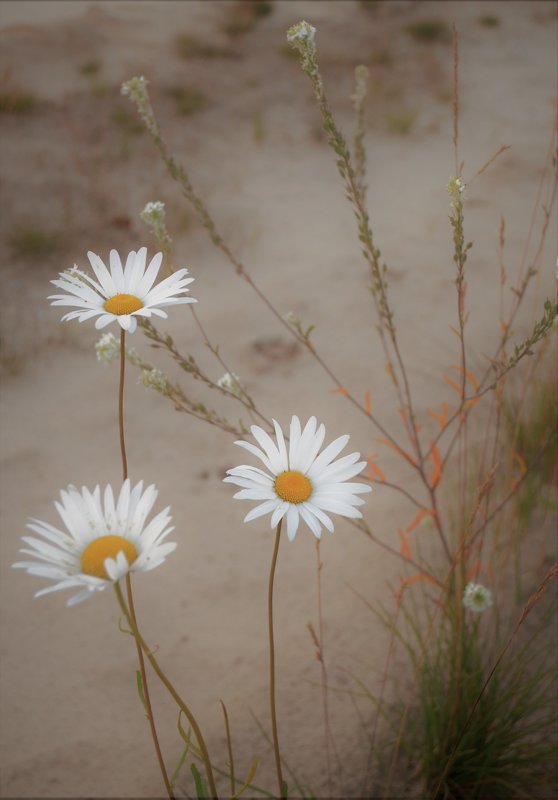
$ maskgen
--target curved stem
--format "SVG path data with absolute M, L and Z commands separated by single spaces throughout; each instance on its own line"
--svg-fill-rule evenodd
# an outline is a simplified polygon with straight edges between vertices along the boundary
M 150 697 L 143 653 L 136 639 L 136 647 L 140 670 L 145 708 L 157 759 L 168 796 L 171 800 L 175 799 L 165 766 L 156 730 Z M 125 370 L 125 331 L 121 328 L 120 345 L 120 372 L 118 409 L 120 446 L 122 463 L 123 481 L 127 480 L 128 474 L 124 430 L 124 415 L 123 406 Z M 131 617 L 135 625 L 136 623 L 130 571 L 126 575 L 126 583 L 128 602 Z
M 135 621 L 126 605 L 119 583 L 114 584 L 116 596 L 122 612 L 139 646 L 149 661 L 151 666 L 169 693 L 183 712 L 191 726 L 198 743 L 206 771 L 212 798 L 218 798 L 212 769 L 207 748 L 200 729 L 192 713 L 159 665 L 152 651 L 148 646 L 142 636 Z
M 273 621 L 273 592 L 274 578 L 281 533 L 282 519 L 277 526 L 274 550 L 271 564 L 269 580 L 268 603 L 269 638 L 270 654 L 270 705 L 274 751 L 279 791 L 279 797 L 284 798 L 282 771 L 277 728 L 276 712 L 275 689 L 275 661 L 274 644 Z

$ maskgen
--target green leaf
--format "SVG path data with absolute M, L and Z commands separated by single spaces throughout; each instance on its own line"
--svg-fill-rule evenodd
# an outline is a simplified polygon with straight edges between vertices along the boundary
M 286 799 L 287 797 L 288 799 L 288 786 L 287 782 L 283 780 L 282 784 L 281 793 L 281 797 Z
M 207 800 L 207 793 L 203 781 L 202 777 L 196 765 L 193 762 L 191 765 L 191 770 L 194 778 L 196 789 L 196 795 L 199 800 Z
M 147 714 L 147 709 L 145 700 L 143 684 L 141 672 L 138 669 L 136 672 L 137 685 L 137 689 L 140 700 Z

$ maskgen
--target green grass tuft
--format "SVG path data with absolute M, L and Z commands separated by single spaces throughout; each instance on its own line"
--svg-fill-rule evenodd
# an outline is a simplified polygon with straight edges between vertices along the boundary
M 498 27 L 501 23 L 500 18 L 494 15 L 482 15 L 478 20 L 479 24 L 485 27 Z
M 6 239 L 13 259 L 30 262 L 37 262 L 62 252 L 64 248 L 64 241 L 61 233 L 46 230 L 34 225 L 27 225 L 16 228 Z
M 80 64 L 78 69 L 81 74 L 87 77 L 95 77 L 100 72 L 101 68 L 101 63 L 96 60 L 90 60 Z
M 175 87 L 169 87 L 165 90 L 165 94 L 174 101 L 175 109 L 178 114 L 182 116 L 189 116 L 194 114 L 203 109 L 207 104 L 207 97 L 197 90 L 185 87 L 173 86 Z
M 138 119 L 137 115 L 119 108 L 112 113 L 110 118 L 113 124 L 120 129 L 123 134 L 128 137 L 133 136 L 138 136 L 143 134 L 145 130 L 142 122 Z
M 236 38 L 250 32 L 256 25 L 258 21 L 272 13 L 273 9 L 273 3 L 268 0 L 239 0 L 235 3 L 230 5 L 226 20 L 222 27 L 223 32 L 230 38 Z
M 410 24 L 406 29 L 408 34 L 412 36 L 416 41 L 424 43 L 442 42 L 446 42 L 450 40 L 450 33 L 446 23 L 441 20 L 423 20 Z
M 12 89 L 12 90 L 0 92 L 0 114 L 21 114 L 26 113 L 33 109 L 37 103 L 37 99 L 35 95 L 29 92 L 25 92 L 18 89 Z
M 208 43 L 190 34 L 181 34 L 176 38 L 175 43 L 176 51 L 179 57 L 185 60 L 196 59 L 213 59 L 217 58 L 232 59 L 236 59 L 240 57 L 236 51 L 229 47 L 224 47 Z
M 471 710 L 479 696 L 494 658 L 493 648 L 483 643 L 478 620 L 464 620 L 459 624 L 455 609 L 448 620 L 440 625 L 437 640 L 424 650 L 422 664 L 417 650 L 415 662 L 419 700 L 419 710 L 410 716 L 407 746 L 421 765 L 424 795 L 433 800 L 485 800 L 507 800 L 532 797 L 534 789 L 551 782 L 556 773 L 553 760 L 556 744 L 556 718 L 552 701 L 553 687 L 552 670 L 545 667 L 543 658 L 533 667 L 531 653 L 523 649 L 498 669 L 489 683 L 466 729 Z M 542 623 L 534 636 L 542 635 L 547 627 Z M 456 746 L 457 748 L 445 776 L 446 766 Z M 545 648 L 539 643 L 538 653 Z
M 394 112 L 387 115 L 386 122 L 387 127 L 390 132 L 400 135 L 407 135 L 411 130 L 414 124 L 415 118 L 415 113 L 408 111 L 401 111 L 399 112 Z

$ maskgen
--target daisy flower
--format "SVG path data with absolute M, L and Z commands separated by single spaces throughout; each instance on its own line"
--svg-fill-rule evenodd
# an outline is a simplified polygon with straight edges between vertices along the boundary
M 87 254 L 96 279 L 74 271 L 59 274 L 61 279 L 50 281 L 66 293 L 49 296 L 52 305 L 77 307 L 62 317 L 62 321 L 76 319 L 82 322 L 93 317 L 98 317 L 94 326 L 100 330 L 115 320 L 123 330 L 133 333 L 137 326 L 137 316 L 148 317 L 154 315 L 165 318 L 167 314 L 161 307 L 178 304 L 198 302 L 193 298 L 180 296 L 189 291 L 186 287 L 195 279 L 186 277 L 188 269 L 180 269 L 154 286 L 162 261 L 163 253 L 157 253 L 146 268 L 147 249 L 143 247 L 137 253 L 133 251 L 128 254 L 124 268 L 117 250 L 110 250 L 110 271 L 99 256 L 91 252 Z
M 91 492 L 83 486 L 80 492 L 73 486 L 61 491 L 61 502 L 55 502 L 55 506 L 67 530 L 63 531 L 43 521 L 31 519 L 27 527 L 42 538 L 27 536 L 21 538 L 28 547 L 19 551 L 38 560 L 14 563 L 12 567 L 26 569 L 28 574 L 51 579 L 56 583 L 35 593 L 35 597 L 66 588 L 80 588 L 79 592 L 70 598 L 67 605 L 72 606 L 92 596 L 95 591 L 99 591 L 118 581 L 129 572 L 148 571 L 160 565 L 175 548 L 177 544 L 163 541 L 174 528 L 167 526 L 171 520 L 168 507 L 159 513 L 145 526 L 146 519 L 154 504 L 158 493 L 153 484 L 143 490 L 142 480 L 133 487 L 127 479 L 123 484 L 116 502 L 111 485 L 106 485 L 102 501 L 99 485 Z
M 321 537 L 322 524 L 332 533 L 335 526 L 326 512 L 332 512 L 351 518 L 362 518 L 361 512 L 355 507 L 365 503 L 358 495 L 371 491 L 370 485 L 346 482 L 362 471 L 367 462 L 359 461 L 360 453 L 353 453 L 333 461 L 350 440 L 348 434 L 337 438 L 318 455 L 325 437 L 325 428 L 323 424 L 317 427 L 316 417 L 311 417 L 302 431 L 299 417 L 293 416 L 290 425 L 290 440 L 287 448 L 281 427 L 273 420 L 276 442 L 260 427 L 252 426 L 251 431 L 259 446 L 242 440 L 235 443 L 259 458 L 266 468 L 267 472 L 257 467 L 242 465 L 229 470 L 224 481 L 243 487 L 234 495 L 234 499 L 246 499 L 263 501 L 245 516 L 245 523 L 266 514 L 271 514 L 271 528 L 275 527 L 286 516 L 288 539 L 294 540 L 301 518 L 317 538 Z
M 491 591 L 480 584 L 476 584 L 470 581 L 465 588 L 463 596 L 463 602 L 464 606 L 473 612 L 479 613 L 487 609 L 493 604 Z

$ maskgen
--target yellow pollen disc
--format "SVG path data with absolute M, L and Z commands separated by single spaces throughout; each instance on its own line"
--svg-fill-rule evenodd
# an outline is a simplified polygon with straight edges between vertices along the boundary
M 276 478 L 274 486 L 277 494 L 281 499 L 291 503 L 298 504 L 308 500 L 312 493 L 312 486 L 310 480 L 304 475 L 297 471 L 285 471 Z
M 82 554 L 81 559 L 81 568 L 83 573 L 103 579 L 109 579 L 104 566 L 104 562 L 106 558 L 115 558 L 120 551 L 123 551 L 130 567 L 136 559 L 138 554 L 133 544 L 128 540 L 123 537 L 116 535 L 106 535 L 93 540 L 86 548 Z
M 109 313 L 117 315 L 127 315 L 132 313 L 143 307 L 143 303 L 135 296 L 128 294 L 117 294 L 106 301 L 103 308 Z

